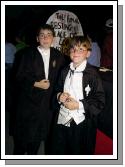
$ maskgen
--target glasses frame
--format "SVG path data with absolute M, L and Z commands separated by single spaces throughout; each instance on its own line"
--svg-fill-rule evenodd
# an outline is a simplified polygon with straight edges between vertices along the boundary
M 78 48 L 80 49 L 70 48 L 70 53 L 73 53 L 78 52 L 76 53 L 81 54 L 89 50 L 87 49 L 86 49 Z
M 40 33 L 39 36 L 40 39 L 49 38 L 53 37 L 53 34 L 51 33 L 46 34 L 42 33 Z

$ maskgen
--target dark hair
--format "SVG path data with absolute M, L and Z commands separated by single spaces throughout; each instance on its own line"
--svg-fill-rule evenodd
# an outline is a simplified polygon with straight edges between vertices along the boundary
M 51 31 L 53 36 L 55 36 L 55 32 L 53 27 L 51 25 L 47 24 L 40 26 L 37 31 L 37 36 L 38 36 L 41 30 L 47 30 Z
M 74 36 L 71 40 L 70 47 L 69 45 L 70 49 L 76 47 L 74 46 L 78 46 L 82 45 L 88 49 L 86 50 L 90 50 L 91 52 L 91 39 L 87 36 Z

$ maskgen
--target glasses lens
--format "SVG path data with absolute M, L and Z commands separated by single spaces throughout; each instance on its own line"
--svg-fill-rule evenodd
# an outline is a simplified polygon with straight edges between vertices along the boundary
M 41 34 L 38 36 L 42 39 L 44 38 L 48 38 L 52 37 L 52 34 L 50 33 L 46 34 Z
M 70 53 L 76 53 L 74 52 L 80 53 L 82 53 L 88 50 L 81 48 L 75 49 L 77 48 L 71 48 L 70 51 Z

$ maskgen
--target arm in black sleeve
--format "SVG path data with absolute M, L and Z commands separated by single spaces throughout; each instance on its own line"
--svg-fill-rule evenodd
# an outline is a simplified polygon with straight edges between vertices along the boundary
M 18 69 L 16 73 L 16 81 L 18 85 L 19 89 L 20 89 L 27 92 L 27 93 L 31 93 L 32 89 L 34 88 L 34 84 L 36 80 L 35 73 L 33 66 L 32 55 L 31 56 L 30 52 L 26 51 L 24 52 L 19 56 L 21 56 L 19 65 Z
M 86 116 L 91 117 L 96 116 L 103 110 L 105 103 L 105 94 L 103 88 L 101 78 L 100 80 L 99 76 L 95 76 L 97 77 L 94 77 L 93 82 L 93 89 L 90 95 L 86 96 L 83 100 L 81 100 L 83 103 L 85 109 L 86 115 Z

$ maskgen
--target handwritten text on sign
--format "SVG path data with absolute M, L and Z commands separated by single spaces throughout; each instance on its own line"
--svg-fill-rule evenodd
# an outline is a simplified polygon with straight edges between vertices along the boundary
M 50 17 L 47 21 L 47 25 L 48 24 L 52 25 L 55 31 L 55 40 L 53 46 L 58 49 L 60 50 L 61 48 L 62 43 L 64 39 L 68 37 L 72 37 L 76 35 L 83 35 L 83 31 L 80 23 L 78 18 L 74 13 L 64 10 L 60 10 L 56 12 L 52 15 Z

